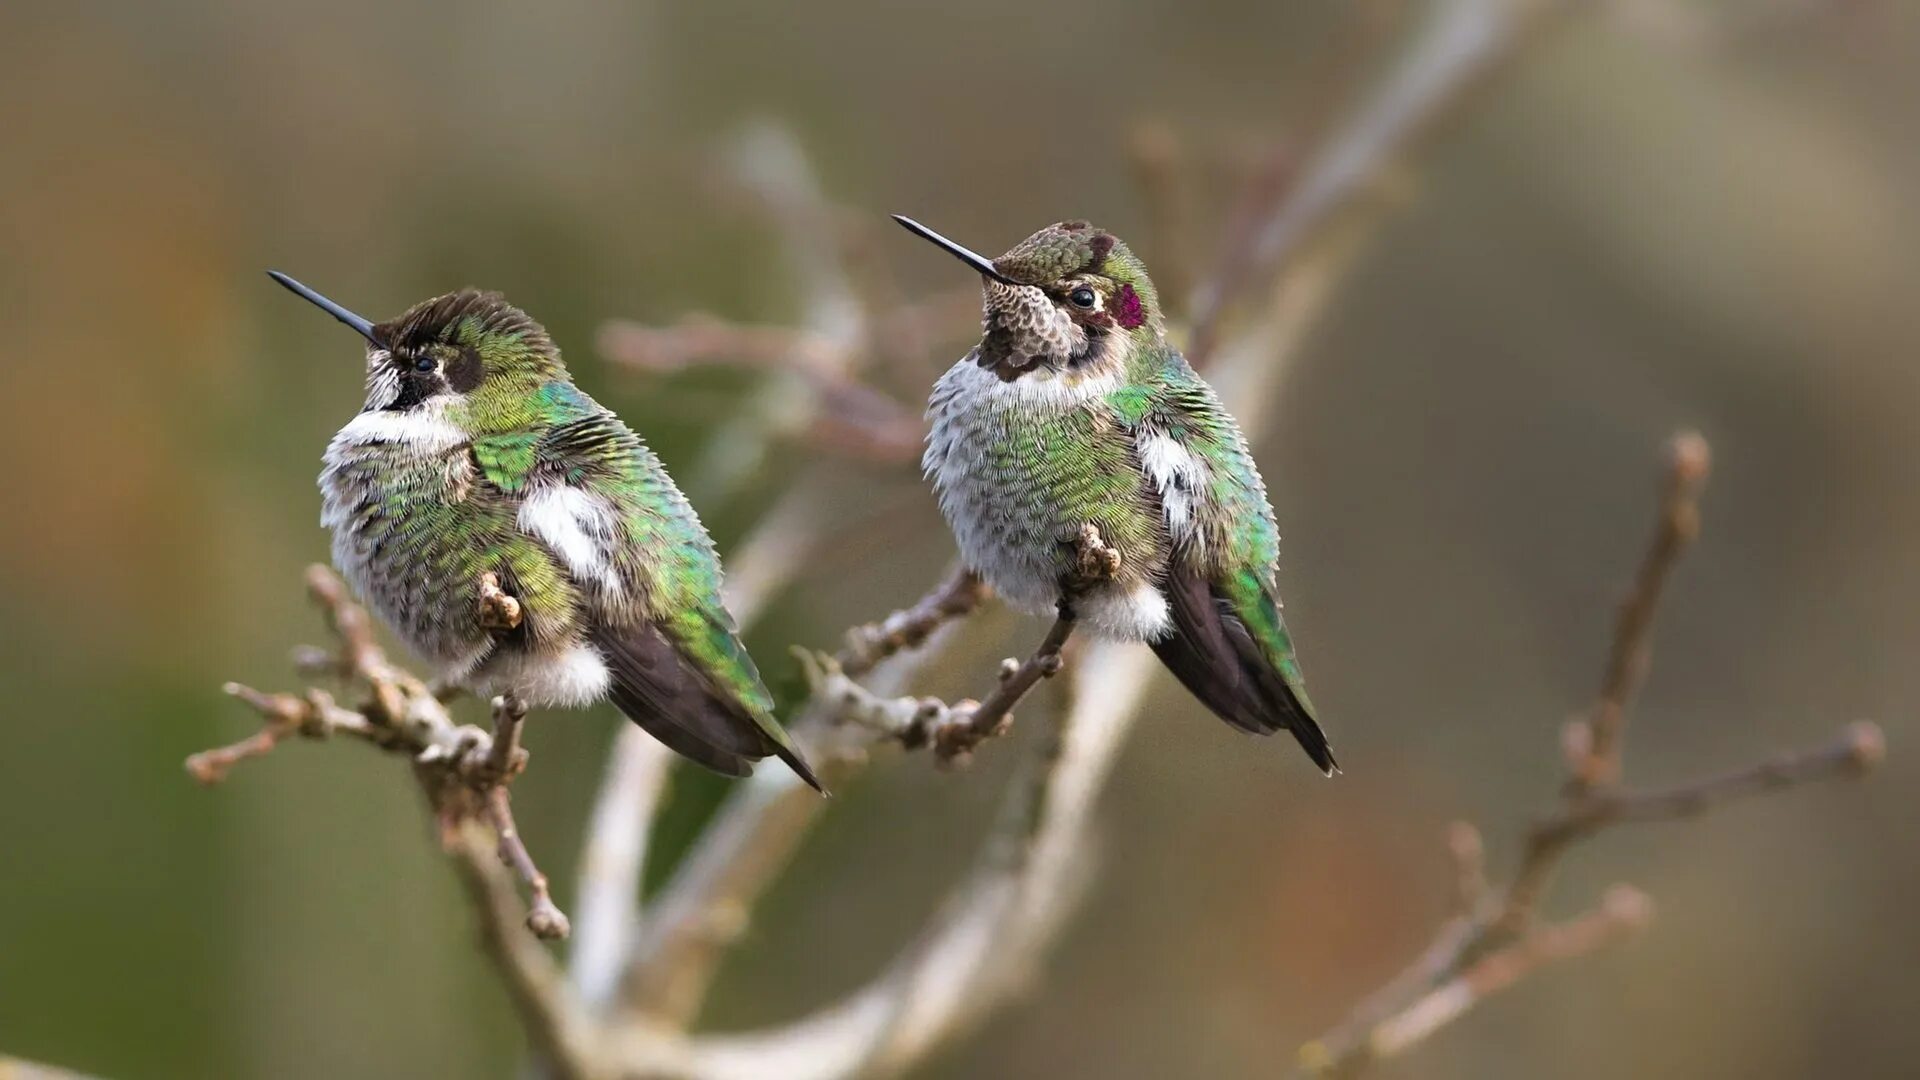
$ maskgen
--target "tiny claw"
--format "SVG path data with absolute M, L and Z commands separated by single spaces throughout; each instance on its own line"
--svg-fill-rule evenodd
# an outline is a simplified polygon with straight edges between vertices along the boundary
M 1089 522 L 1082 525 L 1075 542 L 1076 558 L 1075 576 L 1083 586 L 1115 578 L 1124 564 L 1120 551 L 1106 543 L 1098 527 Z
M 484 629 L 509 631 L 519 627 L 523 620 L 523 609 L 519 601 L 502 589 L 498 575 L 492 572 L 481 574 L 478 588 L 480 611 L 479 621 Z

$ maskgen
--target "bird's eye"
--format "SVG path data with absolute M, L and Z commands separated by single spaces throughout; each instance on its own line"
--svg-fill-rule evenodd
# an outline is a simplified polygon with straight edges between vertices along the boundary
M 1069 293 L 1069 300 L 1078 307 L 1086 309 L 1093 308 L 1097 299 L 1094 291 L 1090 288 L 1082 286 Z
M 415 371 L 423 374 L 433 371 L 437 365 L 436 361 L 430 356 L 423 355 L 414 360 L 413 367 Z

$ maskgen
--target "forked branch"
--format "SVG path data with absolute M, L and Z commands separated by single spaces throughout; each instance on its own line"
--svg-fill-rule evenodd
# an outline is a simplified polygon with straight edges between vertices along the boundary
M 1479 831 L 1463 823 L 1452 828 L 1448 842 L 1455 859 L 1459 913 L 1441 926 L 1419 959 L 1355 1009 L 1347 1020 L 1301 1049 L 1302 1073 L 1346 1077 L 1358 1075 L 1376 1061 L 1402 1053 L 1497 991 L 1507 989 L 1543 965 L 1585 955 L 1646 925 L 1652 918 L 1652 901 L 1631 886 L 1617 885 L 1591 911 L 1566 922 L 1541 925 L 1536 916 L 1559 863 L 1577 843 L 1615 825 L 1685 819 L 1734 801 L 1825 779 L 1861 776 L 1885 757 L 1884 735 L 1873 723 L 1855 722 L 1827 745 L 1784 755 L 1666 789 L 1636 792 L 1621 788 L 1620 732 L 1649 663 L 1651 630 L 1665 583 L 1700 526 L 1698 502 L 1707 480 L 1709 452 L 1701 436 L 1686 432 L 1673 440 L 1656 531 L 1618 615 L 1596 705 L 1586 718 L 1570 724 L 1562 738 L 1567 774 L 1562 805 L 1526 832 L 1518 864 L 1505 885 L 1488 885 Z
M 494 733 L 455 723 L 445 702 L 422 680 L 389 663 L 374 638 L 370 618 L 331 571 L 315 565 L 307 573 L 308 592 L 321 607 L 336 638 L 337 653 L 303 648 L 301 668 L 344 674 L 369 697 L 359 709 L 344 708 L 325 690 L 311 687 L 301 694 L 268 694 L 234 682 L 225 688 L 263 717 L 261 730 L 235 743 L 196 754 L 186 760 L 187 771 L 203 784 L 218 783 L 239 762 L 266 754 L 291 734 L 317 739 L 344 735 L 407 758 L 441 826 L 441 838 L 450 849 L 468 822 L 484 821 L 496 838 L 497 859 L 513 868 L 527 887 L 532 901 L 525 923 L 539 938 L 566 938 L 569 922 L 551 898 L 548 882 L 525 847 L 512 814 L 508 787 L 528 761 L 519 737 L 526 709 L 512 698 L 496 698 L 492 705 Z M 490 574 L 476 582 L 476 599 L 483 617 L 507 626 L 519 619 L 519 607 Z

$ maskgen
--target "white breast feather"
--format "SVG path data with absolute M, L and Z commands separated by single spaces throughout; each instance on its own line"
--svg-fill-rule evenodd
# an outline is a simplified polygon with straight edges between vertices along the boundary
M 619 595 L 623 586 L 608 554 L 615 537 L 617 518 L 610 503 L 600 494 L 563 484 L 552 484 L 539 488 L 525 500 L 518 513 L 517 522 L 522 530 L 543 541 L 561 558 L 577 581 L 595 583 L 608 594 Z
M 1140 439 L 1137 449 L 1143 467 L 1159 492 L 1170 535 L 1176 543 L 1202 541 L 1201 532 L 1195 528 L 1196 499 L 1209 479 L 1206 465 L 1181 443 L 1165 434 L 1150 434 Z
M 1113 392 L 1121 380 L 1117 370 L 1072 379 L 1037 371 L 1008 383 L 967 358 L 943 375 L 930 400 L 931 432 L 923 463 L 966 563 L 983 576 L 1008 605 L 1040 616 L 1052 616 L 1059 599 L 1058 573 L 1048 549 L 1056 524 L 1045 511 L 1031 512 L 1008 502 L 1002 488 L 1008 481 L 981 467 L 989 442 L 1006 437 L 1006 417 L 1016 414 L 1066 413 Z M 1165 601 L 1154 589 L 1085 598 L 1081 611 L 1090 629 L 1108 636 L 1154 639 L 1162 635 L 1169 621 Z
M 556 655 L 531 656 L 516 652 L 499 652 L 490 664 L 474 677 L 476 688 L 487 694 L 512 692 L 528 705 L 538 708 L 555 707 L 577 708 L 591 704 L 605 695 L 611 682 L 611 673 L 603 656 L 589 644 L 575 643 Z
M 327 457 L 331 461 L 337 449 L 366 444 L 402 444 L 429 454 L 443 452 L 469 441 L 468 433 L 444 418 L 442 408 L 431 402 L 419 408 L 403 411 L 365 411 L 358 414 L 335 435 L 330 445 Z

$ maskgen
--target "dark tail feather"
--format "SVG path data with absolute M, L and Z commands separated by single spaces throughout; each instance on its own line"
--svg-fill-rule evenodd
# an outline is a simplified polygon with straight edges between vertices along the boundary
M 1264 736 L 1284 728 L 1291 732 L 1314 763 L 1328 776 L 1339 770 L 1327 740 L 1308 708 L 1275 668 L 1244 625 L 1204 577 L 1189 569 L 1175 568 L 1166 586 L 1175 632 L 1151 645 L 1164 664 L 1195 697 L 1235 728 Z
M 818 793 L 824 796 L 831 795 L 810 766 L 796 750 L 786 746 L 776 746 L 774 753 L 791 768 L 793 772 Z
M 809 785 L 825 793 L 817 777 L 800 756 L 768 735 L 745 704 L 711 685 L 656 629 L 647 626 L 617 630 L 602 627 L 594 632 L 593 642 L 607 661 L 612 679 L 610 697 L 625 715 L 670 749 L 716 772 L 737 778 L 751 774 L 754 760 L 777 754 Z
M 732 777 L 744 777 L 751 774 L 754 758 L 729 752 L 702 741 L 691 731 L 675 724 L 656 711 L 652 703 L 616 680 L 609 697 L 624 715 L 669 749 L 717 773 Z

